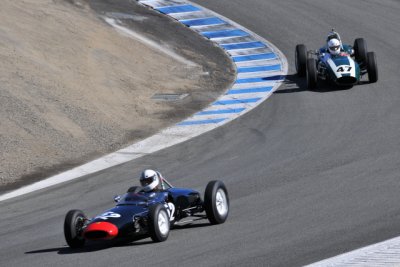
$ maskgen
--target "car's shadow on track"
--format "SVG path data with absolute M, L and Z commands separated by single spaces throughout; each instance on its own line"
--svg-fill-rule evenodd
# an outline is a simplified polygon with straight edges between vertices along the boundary
M 318 87 L 315 89 L 310 90 L 307 87 L 306 77 L 298 77 L 297 74 L 291 74 L 285 76 L 285 79 L 281 88 L 274 92 L 274 94 L 279 94 L 296 93 L 308 91 L 320 93 L 334 92 L 339 91 L 337 92 L 351 89 L 354 86 L 338 86 L 334 84 L 328 83 L 330 82 L 319 81 L 318 83 Z M 364 85 L 364 82 L 359 83 Z
M 51 248 L 35 250 L 25 252 L 25 254 L 35 254 L 56 252 L 56 253 L 61 255 L 70 254 L 88 253 L 118 247 L 141 246 L 155 243 L 147 236 L 141 236 L 143 237 L 138 237 L 134 239 L 121 239 L 114 241 L 102 241 L 94 242 L 90 241 L 82 248 L 73 249 L 67 246 Z M 208 227 L 213 226 L 208 222 L 206 223 L 196 223 L 181 225 L 174 225 L 171 231 L 189 229 L 193 228 Z
M 172 230 L 180 230 L 194 228 L 208 227 L 212 227 L 213 226 L 209 223 L 208 222 L 204 223 L 198 223 L 192 224 L 178 225 L 174 225 Z
M 79 248 L 73 249 L 67 246 L 54 248 L 50 248 L 30 251 L 25 252 L 25 254 L 35 254 L 55 252 L 60 255 L 71 254 L 75 254 L 95 252 L 97 251 L 104 250 L 116 247 L 135 246 L 140 246 L 155 243 L 147 237 L 141 237 L 143 238 L 138 238 L 134 240 L 124 240 L 112 241 L 92 242 L 88 242 L 83 248 Z
M 25 254 L 36 254 L 45 253 L 56 252 L 61 255 L 68 254 L 72 254 L 85 253 L 98 251 L 110 248 L 113 247 L 103 244 L 101 244 L 96 245 L 90 245 L 86 246 L 83 248 L 73 249 L 67 246 L 63 247 L 52 248 L 36 250 L 25 252 Z

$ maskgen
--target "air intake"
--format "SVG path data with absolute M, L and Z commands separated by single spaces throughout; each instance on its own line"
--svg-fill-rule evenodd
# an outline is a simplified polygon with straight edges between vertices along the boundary
M 356 83 L 357 83 L 357 79 L 355 77 L 349 76 L 343 76 L 345 77 L 338 78 L 336 82 L 341 85 L 352 85 Z
M 118 229 L 114 224 L 107 222 L 93 222 L 87 226 L 83 233 L 83 236 L 87 239 L 91 240 L 106 239 L 112 239 L 118 235 Z

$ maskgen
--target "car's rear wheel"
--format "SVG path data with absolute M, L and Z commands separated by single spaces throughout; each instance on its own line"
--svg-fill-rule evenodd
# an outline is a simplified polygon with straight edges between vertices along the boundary
M 316 60 L 312 58 L 308 58 L 310 59 L 307 59 L 307 85 L 308 89 L 315 89 L 317 86 L 317 73 L 316 64 Z
M 306 67 L 307 53 L 306 46 L 303 44 L 299 44 L 296 46 L 295 55 L 295 62 L 297 74 L 300 77 L 304 77 L 306 73 Z
M 148 219 L 149 227 L 149 232 L 151 239 L 155 242 L 161 242 L 167 240 L 169 234 L 170 228 L 170 219 L 168 213 L 166 209 L 163 205 L 159 204 L 158 204 L 151 206 L 149 209 L 149 221 Z
M 66 215 L 64 223 L 64 234 L 67 244 L 72 248 L 79 248 L 84 246 L 85 242 L 85 240 L 82 234 L 83 230 L 84 229 L 82 229 L 87 219 L 83 212 L 79 210 L 70 210 Z
M 377 82 L 378 78 L 378 70 L 377 66 L 376 57 L 374 52 L 368 52 L 367 55 L 367 69 L 369 81 L 370 83 L 374 83 Z
M 367 63 L 367 46 L 366 41 L 362 38 L 356 38 L 354 42 L 354 47 L 353 45 L 354 50 L 355 58 L 357 62 L 363 64 Z
M 211 181 L 207 184 L 204 196 L 204 206 L 206 213 L 207 217 L 211 224 L 220 224 L 225 222 L 228 216 L 229 212 L 229 198 L 227 190 L 223 182 L 216 180 L 215 181 Z

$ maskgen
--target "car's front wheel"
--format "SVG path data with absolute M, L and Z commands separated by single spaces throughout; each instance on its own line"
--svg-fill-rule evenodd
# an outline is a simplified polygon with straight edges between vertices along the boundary
M 367 63 L 367 46 L 366 41 L 362 38 L 357 38 L 356 40 L 355 38 L 353 49 L 354 47 L 355 58 L 357 62 L 363 64 L 363 63 Z
M 84 246 L 85 242 L 85 240 L 82 234 L 83 230 L 83 227 L 87 219 L 83 212 L 79 210 L 70 210 L 66 215 L 64 223 L 64 234 L 67 244 L 72 248 L 79 248 Z
M 308 89 L 315 89 L 317 86 L 317 74 L 316 61 L 314 58 L 311 58 L 307 59 L 307 74 L 306 72 L 307 79 L 307 85 Z
M 170 218 L 166 209 L 163 205 L 159 204 L 158 204 L 151 206 L 149 209 L 149 221 L 148 219 L 149 227 L 149 232 L 151 239 L 155 242 L 161 242 L 167 240 L 169 234 L 170 228 Z
M 367 55 L 367 69 L 369 81 L 370 83 L 374 83 L 377 82 L 378 78 L 378 71 L 375 54 L 374 52 L 368 52 Z
M 204 206 L 206 213 L 207 217 L 211 224 L 220 224 L 225 222 L 228 216 L 229 212 L 229 199 L 227 189 L 222 181 L 214 180 L 216 181 L 211 181 L 207 184 L 204 196 Z
M 306 46 L 303 44 L 299 44 L 296 46 L 295 55 L 295 63 L 297 74 L 300 77 L 304 77 L 306 73 L 306 67 L 307 53 Z

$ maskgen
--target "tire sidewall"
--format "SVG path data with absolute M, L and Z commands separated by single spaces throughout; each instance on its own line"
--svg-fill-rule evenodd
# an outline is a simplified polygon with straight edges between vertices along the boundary
M 353 49 L 354 47 L 355 57 L 359 64 L 360 63 L 367 63 L 367 54 L 368 50 L 367 48 L 366 41 L 362 38 L 357 38 L 356 40 L 355 38 Z
M 367 69 L 369 81 L 372 83 L 376 82 L 378 79 L 378 71 L 376 61 L 376 57 L 374 52 L 368 52 L 367 57 Z
M 315 89 L 317 85 L 317 81 L 316 64 L 316 60 L 312 58 L 309 58 L 307 61 L 307 70 L 306 74 L 307 78 L 307 87 L 310 89 Z
M 66 215 L 64 223 L 64 234 L 67 244 L 72 248 L 76 248 L 81 247 L 84 245 L 85 241 L 84 237 L 80 235 L 77 231 L 77 225 L 79 218 L 86 219 L 86 217 L 82 211 L 78 210 L 70 210 Z
M 150 207 L 149 210 L 149 232 L 150 236 L 154 242 L 162 242 L 166 240 L 168 238 L 170 230 L 170 222 L 167 210 L 164 206 L 160 204 L 156 204 L 156 205 Z M 162 234 L 159 227 L 158 222 L 159 217 L 161 214 L 165 215 L 166 219 L 166 223 L 168 224 L 168 230 L 166 234 Z
M 306 68 L 307 52 L 305 45 L 301 44 L 300 44 L 296 46 L 295 53 L 295 63 L 296 71 L 299 77 L 300 77 L 304 76 L 306 72 Z
M 220 224 L 225 222 L 229 214 L 229 198 L 227 190 L 223 182 L 219 181 L 212 181 L 210 182 L 209 182 L 206 188 L 204 198 L 204 204 L 207 216 L 207 217 L 212 224 Z M 222 190 L 224 192 L 227 208 L 227 210 L 225 214 L 220 214 L 217 208 L 216 198 L 218 190 Z

